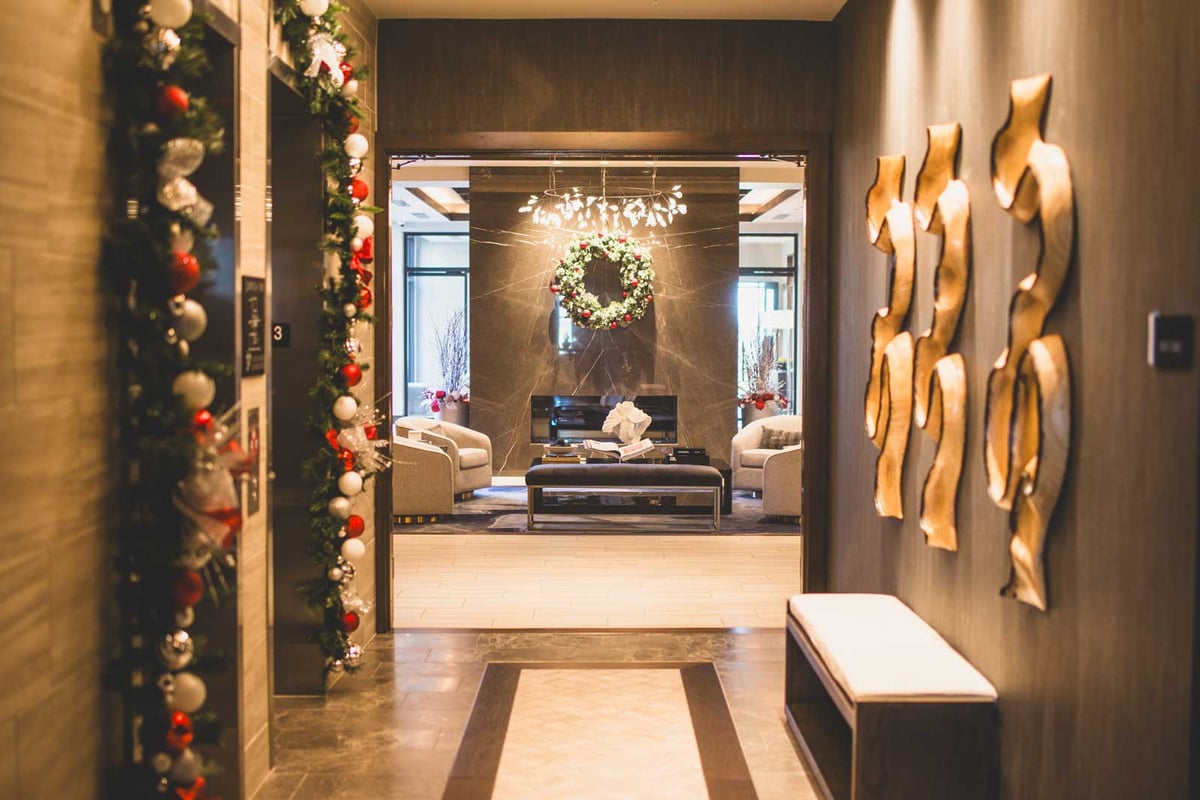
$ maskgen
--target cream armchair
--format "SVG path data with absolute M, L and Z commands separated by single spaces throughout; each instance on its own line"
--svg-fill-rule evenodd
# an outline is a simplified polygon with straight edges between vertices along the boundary
M 748 424 L 733 437 L 731 444 L 732 485 L 734 489 L 746 489 L 763 493 L 763 510 L 765 515 L 796 517 L 801 516 L 801 501 L 803 450 L 803 444 L 786 446 L 782 449 L 762 448 L 763 428 L 768 427 L 779 430 L 802 432 L 802 418 L 797 415 L 781 415 L 757 420 Z
M 460 425 L 417 417 L 402 417 L 396 423 L 393 439 L 393 516 L 409 516 L 451 514 L 456 496 L 492 485 L 492 446 L 488 436 Z M 417 432 L 419 439 L 410 437 L 409 432 Z

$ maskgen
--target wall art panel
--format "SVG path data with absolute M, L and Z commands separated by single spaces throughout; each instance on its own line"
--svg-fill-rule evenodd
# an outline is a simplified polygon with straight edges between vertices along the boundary
M 1070 373 L 1065 348 L 1058 336 L 1043 336 L 1046 320 L 1055 303 L 1069 268 L 1074 241 L 1074 197 L 1069 165 L 1064 150 L 1041 139 L 1052 80 L 1048 74 L 1011 82 L 1009 117 L 992 142 L 992 185 L 1002 208 L 1024 223 L 1037 222 L 1041 245 L 1036 271 L 1022 279 L 1010 305 L 1008 344 L 989 375 L 985 424 L 985 463 L 989 495 L 998 506 L 1009 510 L 1011 577 L 1001 592 L 1045 611 L 1047 604 L 1043 557 L 1047 527 L 1063 481 L 1070 440 Z
M 912 206 L 901 201 L 906 159 L 902 154 L 878 157 L 875 179 L 867 194 L 866 205 L 869 241 L 878 249 L 890 256 L 891 273 L 887 304 L 875 313 L 871 327 L 872 356 L 865 396 L 865 427 L 868 437 L 881 451 L 877 460 L 875 484 L 875 507 L 879 516 L 903 518 L 901 489 L 903 465 L 911 419 L 913 346 L 911 334 L 903 333 L 903 339 L 892 348 L 907 320 L 910 309 L 915 268 L 915 230 Z
M 957 551 L 956 504 L 964 454 L 967 407 L 965 362 L 961 355 L 948 353 L 957 332 L 966 296 L 970 266 L 970 199 L 967 185 L 956 177 L 962 128 L 957 122 L 929 126 L 927 151 L 916 181 L 914 216 L 921 229 L 941 237 L 941 252 L 934 274 L 934 308 L 931 326 L 916 339 L 914 350 L 914 421 L 939 444 L 922 492 L 920 525 L 930 546 Z

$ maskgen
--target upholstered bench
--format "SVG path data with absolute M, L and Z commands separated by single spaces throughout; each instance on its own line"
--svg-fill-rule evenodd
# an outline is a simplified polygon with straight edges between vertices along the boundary
M 894 596 L 869 594 L 801 594 L 788 602 L 785 707 L 788 721 L 800 745 L 805 762 L 822 796 L 842 800 L 989 800 L 997 791 L 997 693 L 993 686 L 921 618 Z
M 664 506 L 651 504 L 623 506 L 612 508 L 567 506 L 561 509 L 553 508 L 544 501 L 546 492 L 573 494 L 679 495 L 697 493 L 711 499 L 713 530 L 719 530 L 724 478 L 716 468 L 704 465 L 607 463 L 534 464 L 525 474 L 528 497 L 527 525 L 533 530 L 537 514 L 558 511 L 566 513 L 663 513 Z

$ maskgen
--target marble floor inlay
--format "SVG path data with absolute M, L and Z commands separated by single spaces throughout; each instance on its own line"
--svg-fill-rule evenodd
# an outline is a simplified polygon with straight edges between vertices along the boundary
M 376 638 L 366 650 L 361 670 L 338 681 L 326 697 L 277 698 L 273 731 L 274 772 L 254 798 L 265 800 L 440 800 L 446 791 L 487 664 L 518 665 L 523 676 L 555 672 L 589 674 L 597 667 L 612 673 L 672 673 L 678 682 L 682 664 L 711 664 L 723 693 L 756 795 L 764 800 L 809 800 L 815 796 L 783 717 L 784 631 L 780 629 L 747 632 L 705 631 L 580 632 L 562 631 L 447 633 L 401 632 Z M 673 731 L 671 747 L 679 747 L 679 704 L 664 700 L 661 710 L 639 712 L 641 726 Z M 546 708 L 578 709 L 580 688 L 569 683 L 542 687 Z M 566 793 L 557 797 L 611 796 L 635 797 L 636 777 L 611 769 L 606 786 L 615 790 L 612 795 Z M 685 748 L 666 757 L 694 776 L 695 758 Z M 619 681 L 609 681 L 606 702 L 615 707 L 627 707 Z M 625 740 L 630 748 L 645 744 L 634 737 Z M 505 797 L 537 797 L 513 792 Z M 693 717 L 692 728 L 706 728 Z

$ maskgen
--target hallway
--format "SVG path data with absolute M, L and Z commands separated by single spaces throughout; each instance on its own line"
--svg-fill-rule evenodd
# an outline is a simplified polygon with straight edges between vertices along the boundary
M 536 665 L 553 665 L 556 672 L 573 672 L 586 680 L 589 670 L 634 672 L 630 665 L 714 664 L 758 798 L 815 798 L 782 717 L 784 663 L 781 630 L 737 633 L 675 631 L 629 633 L 514 632 L 399 633 L 377 637 L 364 654 L 361 672 L 337 683 L 326 698 L 277 698 L 275 713 L 276 769 L 256 800 L 385 800 L 435 800 L 442 798 L 487 664 L 524 665 L 526 675 Z M 551 796 L 581 800 L 588 798 L 682 798 L 666 784 L 619 761 L 596 764 L 576 783 Z M 609 733 L 631 743 L 654 737 L 655 730 L 646 723 L 661 720 L 662 730 L 676 734 L 663 744 L 686 752 L 691 724 L 664 705 L 626 716 L 625 726 L 609 724 Z M 525 774 L 531 792 L 508 795 L 528 797 L 556 772 L 548 749 L 541 759 L 542 771 L 511 770 L 510 774 Z M 596 737 L 589 738 L 587 719 L 556 722 L 560 741 L 574 733 L 596 746 Z M 694 759 L 679 758 L 664 769 L 698 767 Z M 550 703 L 579 701 L 577 694 L 558 697 L 542 695 Z M 676 775 L 694 785 L 704 774 Z M 625 750 L 630 764 L 639 761 L 635 747 Z M 754 797 L 716 793 L 709 782 L 710 797 Z M 500 759 L 501 780 L 505 774 L 506 750 Z M 638 673 L 665 673 L 669 670 L 637 669 Z M 592 779 L 599 773 L 610 778 L 599 784 Z M 701 726 L 695 739 L 712 733 Z M 486 797 L 490 794 L 463 794 L 458 797 Z

